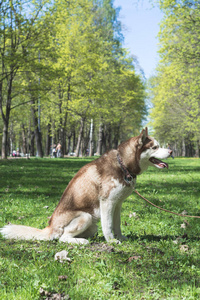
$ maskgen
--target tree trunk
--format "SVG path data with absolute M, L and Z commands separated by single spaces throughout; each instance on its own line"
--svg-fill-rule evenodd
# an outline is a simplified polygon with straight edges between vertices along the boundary
M 115 128 L 114 134 L 113 147 L 115 149 L 117 149 L 119 141 L 119 135 L 120 129 L 120 125 L 117 125 Z
M 42 158 L 43 156 L 42 143 L 41 136 L 41 132 L 40 132 L 38 127 L 36 127 L 35 132 L 36 141 L 37 153 L 38 157 Z
M 71 140 L 72 134 L 71 131 L 69 135 L 68 133 L 67 139 L 68 137 L 67 150 L 67 154 L 68 154 L 74 150 L 72 149 L 71 151 Z
M 81 148 L 81 143 L 83 135 L 84 125 L 84 123 L 85 121 L 83 117 L 81 119 L 81 124 L 79 132 L 78 140 L 76 150 L 75 154 L 76 152 L 76 157 L 79 157 L 79 153 Z
M 90 131 L 89 146 L 89 155 L 90 157 L 94 155 L 94 150 L 93 135 L 93 119 L 91 119 L 90 127 Z
M 196 142 L 196 146 L 195 157 L 198 157 L 199 159 L 199 148 L 200 142 L 198 139 Z
M 27 145 L 26 132 L 24 124 L 22 124 L 22 146 L 23 154 L 26 155 L 27 153 Z
M 13 127 L 11 123 L 10 132 L 10 153 L 12 154 L 14 149 L 13 148 Z
M 28 154 L 30 154 L 30 156 L 34 156 L 35 155 L 35 151 L 34 146 L 35 144 L 34 140 L 35 136 L 34 132 L 31 128 L 31 121 L 29 118 L 29 122 L 28 137 Z
M 62 147 L 62 152 L 63 156 L 67 153 L 65 152 L 70 152 L 68 151 L 67 150 L 66 140 L 67 134 L 66 136 L 66 131 L 68 116 L 68 112 L 65 113 L 65 114 L 63 126 L 62 137 L 62 143 L 61 141 Z M 68 107 L 68 103 L 70 100 L 71 95 L 70 92 L 71 87 L 70 82 L 71 77 L 69 77 L 68 80 L 69 80 L 68 84 L 67 97 L 67 105 Z M 69 146 L 68 149 L 69 151 Z
M 60 131 L 61 142 L 62 148 L 62 155 L 64 156 L 66 153 L 66 129 L 67 121 L 68 113 L 66 113 L 64 119 L 63 126 Z
M 51 138 L 50 134 L 51 126 L 50 124 L 47 125 L 47 129 L 46 144 L 46 152 L 45 150 L 47 157 L 50 153 L 51 143 Z
M 37 111 L 34 107 L 35 105 L 35 104 L 34 100 L 31 100 L 32 107 L 31 105 L 32 116 L 34 129 L 34 130 L 36 142 L 37 153 L 38 157 L 43 157 L 42 142 L 41 137 L 41 133 L 39 129 L 38 122 L 37 113 L 36 115 Z
M 62 143 L 61 141 L 62 149 L 62 157 L 63 155 L 63 158 L 66 153 L 66 130 L 64 129 L 62 133 L 62 141 L 61 139 Z
M 8 122 L 4 122 L 3 130 L 2 143 L 2 159 L 7 159 L 8 142 Z
M 30 150 L 30 154 L 31 156 L 35 156 L 35 151 L 34 147 L 35 141 L 35 135 L 34 131 L 31 131 L 31 135 Z
M 107 144 L 106 146 L 106 151 L 113 149 L 112 148 L 112 127 L 110 123 L 109 123 L 107 127 L 107 137 L 106 138 L 108 146 Z
M 103 134 L 103 126 L 101 122 L 99 126 L 98 139 L 97 154 L 97 155 L 101 155 L 102 153 L 102 148 Z
M 183 138 L 182 143 L 182 151 L 181 156 L 185 157 L 186 153 L 185 141 Z
M 6 107 L 5 112 L 4 114 L 3 107 L 3 85 L 1 82 L 0 87 L 0 110 L 3 121 L 3 127 L 2 146 L 2 159 L 7 159 L 8 149 L 8 130 L 10 114 L 11 106 L 11 95 L 13 78 L 14 78 L 13 72 L 11 72 L 10 78 L 8 81 L 8 88 L 7 92 Z
M 79 156 L 82 157 L 83 157 L 84 151 L 84 143 L 83 136 L 81 142 L 81 143 Z
M 76 133 L 74 128 L 73 135 L 73 147 L 72 152 L 74 152 L 76 141 Z
M 107 136 L 106 127 L 105 125 L 102 131 L 102 144 L 101 151 L 101 155 L 104 153 L 108 150 L 107 141 Z

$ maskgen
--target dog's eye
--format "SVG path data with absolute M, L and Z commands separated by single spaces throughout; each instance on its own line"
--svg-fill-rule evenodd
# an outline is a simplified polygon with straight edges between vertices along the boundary
M 155 146 L 151 148 L 154 150 L 158 149 L 158 146 Z

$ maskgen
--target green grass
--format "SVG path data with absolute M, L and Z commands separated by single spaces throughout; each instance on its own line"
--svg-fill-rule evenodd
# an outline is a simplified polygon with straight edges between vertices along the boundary
M 38 241 L 11 241 L 0 238 L 0 299 L 11 300 L 53 299 L 60 294 L 61 299 L 142 299 L 200 299 L 200 220 L 183 218 L 163 212 L 149 205 L 134 193 L 123 203 L 122 216 L 122 232 L 129 237 L 129 240 L 119 245 L 110 245 L 105 242 L 100 225 L 98 236 L 85 246 L 74 246 L 54 241 L 48 242 Z M 81 166 L 82 166 L 91 160 L 86 158 L 80 159 L 16 159 L 5 161 L 0 160 L 0 227 L 8 223 L 20 224 L 43 228 L 47 225 L 48 220 L 55 208 L 67 184 Z M 200 215 L 200 159 L 173 159 L 168 159 L 169 170 L 159 170 L 152 168 L 137 178 L 137 190 L 155 204 L 167 209 L 180 213 L 185 210 L 191 215 Z M 60 263 L 54 260 L 54 255 L 60 250 L 67 250 L 71 262 Z M 181 251 L 181 245 L 188 245 L 188 251 Z M 182 223 L 187 224 L 186 228 L 181 228 Z M 65 276 L 62 281 L 59 276 Z M 40 293 L 42 287 L 44 293 Z M 137 215 L 131 217 L 133 213 Z M 184 223 L 186 219 L 188 224 Z

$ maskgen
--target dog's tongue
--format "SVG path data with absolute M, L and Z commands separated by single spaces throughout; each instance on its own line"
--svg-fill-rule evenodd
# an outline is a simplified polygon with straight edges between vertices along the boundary
M 157 165 L 161 168 L 166 168 L 164 167 L 168 168 L 168 164 L 164 162 L 163 162 L 160 160 L 156 158 L 153 157 L 149 159 L 153 164 Z
M 168 168 L 168 164 L 160 161 L 160 163 L 158 165 L 163 168 L 166 168 L 164 167 Z

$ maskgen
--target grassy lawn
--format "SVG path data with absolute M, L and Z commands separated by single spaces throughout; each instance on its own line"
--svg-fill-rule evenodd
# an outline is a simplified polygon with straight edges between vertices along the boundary
M 100 225 L 98 235 L 85 246 L 74 246 L 54 241 L 49 242 L 23 241 L 11 241 L 0 238 L 0 299 L 6 300 L 59 299 L 127 299 L 188 299 L 200 299 L 200 219 L 182 218 L 159 210 L 149 205 L 134 193 L 123 203 L 122 218 L 122 232 L 129 237 L 129 240 L 119 245 L 110 245 L 105 242 Z M 82 166 L 91 160 L 86 158 L 80 159 L 71 158 L 67 159 L 16 159 L 5 161 L 0 161 L 0 227 L 8 223 L 20 224 L 43 228 L 47 225 L 48 220 L 55 208 L 67 184 L 81 166 Z M 137 190 L 155 204 L 167 209 L 180 213 L 186 210 L 189 215 L 200 215 L 200 159 L 169 158 L 169 169 L 161 170 L 151 168 L 137 179 Z M 63 263 L 54 260 L 54 255 L 61 250 L 67 250 L 70 260 Z

